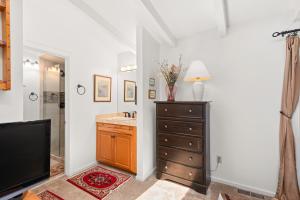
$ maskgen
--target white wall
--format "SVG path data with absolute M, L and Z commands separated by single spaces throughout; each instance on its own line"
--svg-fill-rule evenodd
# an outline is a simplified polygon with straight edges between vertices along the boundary
M 23 94 L 22 81 L 22 73 L 23 67 L 22 69 L 23 49 L 23 38 L 22 27 L 23 29 L 22 12 L 23 14 L 22 7 L 23 1 L 11 1 L 11 65 L 12 85 L 12 89 L 9 91 L 0 91 L 0 123 L 7 122 L 21 121 L 23 118 L 23 103 L 22 98 Z
M 40 113 L 41 102 L 42 98 L 40 87 L 40 83 L 41 79 L 40 74 L 40 69 L 39 64 L 35 64 L 26 62 L 23 65 L 23 120 L 26 121 L 30 121 L 37 120 L 41 119 Z M 26 53 L 27 55 L 24 54 L 24 60 L 25 60 L 29 59 L 31 63 L 32 62 L 38 61 L 38 57 Z M 28 98 L 33 91 L 38 97 L 36 101 L 33 101 Z
M 269 194 L 274 194 L 276 190 L 279 162 L 279 116 L 285 54 L 285 45 L 283 39 L 273 39 L 271 35 L 274 31 L 283 30 L 288 22 L 285 17 L 279 17 L 250 22 L 230 27 L 228 34 L 221 38 L 215 29 L 187 39 L 180 40 L 177 48 L 161 47 L 161 59 L 166 58 L 176 63 L 179 55 L 183 54 L 185 67 L 189 65 L 193 60 L 201 59 L 207 66 L 212 78 L 207 84 L 205 99 L 211 101 L 211 168 L 216 167 L 216 155 L 222 156 L 223 162 L 218 171 L 212 174 L 215 180 L 227 183 L 262 193 Z M 176 100 L 192 100 L 192 94 L 191 85 L 179 81 Z
M 138 116 L 137 121 L 138 125 L 137 130 L 138 134 L 137 138 L 138 142 L 137 150 L 138 170 L 138 179 L 143 180 L 149 176 L 155 170 L 156 158 L 156 136 L 155 109 L 155 105 L 153 100 L 148 100 L 149 78 L 155 77 L 156 68 L 159 60 L 159 45 L 146 30 L 141 27 L 137 27 L 137 59 L 138 67 L 137 71 L 138 95 Z
M 296 153 L 296 164 L 297 168 L 298 182 L 299 186 L 300 184 L 300 103 L 298 103 L 298 104 L 295 114 L 294 112 L 293 121 L 293 128 L 295 137 Z
M 96 144 L 95 123 L 95 115 L 103 113 L 111 113 L 117 111 L 117 79 L 116 75 L 117 65 L 117 54 L 128 49 L 122 48 L 109 34 L 90 18 L 75 7 L 67 0 L 47 0 L 41 1 L 31 0 L 27 0 L 24 4 L 24 40 L 26 46 L 34 46 L 35 48 L 50 49 L 54 52 L 62 52 L 67 57 L 66 68 L 66 103 L 67 120 L 66 124 L 68 133 L 66 133 L 70 144 L 66 146 L 67 156 L 66 154 L 67 166 L 67 174 L 72 174 L 83 168 L 95 163 Z M 93 103 L 93 75 L 98 74 L 112 77 L 112 103 Z M 88 91 L 85 96 L 79 96 L 76 92 L 76 86 L 78 83 L 84 85 Z

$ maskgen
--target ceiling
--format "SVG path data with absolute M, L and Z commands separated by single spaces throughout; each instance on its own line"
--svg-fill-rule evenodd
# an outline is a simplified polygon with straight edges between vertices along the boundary
M 97 21 L 122 42 L 130 45 L 134 48 L 136 41 L 136 28 L 138 24 L 146 26 L 151 33 L 155 35 L 158 41 L 174 45 L 177 40 L 194 35 L 198 33 L 216 28 L 226 33 L 228 27 L 251 20 L 274 16 L 296 11 L 296 7 L 300 8 L 299 0 L 209 0 L 70 0 L 73 4 L 77 4 L 77 7 L 82 7 L 83 4 L 90 9 L 81 9 Z M 90 12 L 94 12 L 93 16 Z
M 39 58 L 50 61 L 54 63 L 63 64 L 65 63 L 65 59 L 60 57 L 55 56 L 47 54 L 42 54 Z
M 25 46 L 24 49 L 24 55 L 25 61 L 27 58 L 30 59 L 38 60 L 39 58 L 54 62 L 54 63 L 63 64 L 65 63 L 65 59 L 57 56 L 47 54 L 41 51 L 34 50 L 31 48 Z
M 215 18 L 214 1 L 210 0 L 151 0 L 154 7 L 158 12 L 162 19 L 164 21 L 176 38 L 180 38 L 187 37 L 200 32 L 216 27 Z
M 219 0 L 154 0 L 150 0 L 160 15 L 163 20 L 177 39 L 188 37 L 196 34 L 200 32 L 215 28 L 217 27 L 216 16 L 218 11 L 216 3 L 217 4 L 223 1 Z M 256 19 L 261 19 L 265 17 L 275 16 L 276 15 L 286 13 L 294 7 L 296 7 L 294 3 L 298 0 L 229 0 L 224 0 L 224 7 L 226 14 L 227 25 L 232 25 Z
M 132 43 L 135 43 L 136 37 L 136 17 L 135 6 L 134 1 L 130 0 L 85 0 L 83 1 L 87 4 L 98 13 L 108 22 L 118 30 L 115 31 L 119 31 L 124 37 L 125 38 Z
M 266 17 L 268 17 L 285 14 L 286 13 L 296 8 L 297 2 L 299 0 L 244 0 L 227 0 L 228 7 L 229 21 L 230 24 L 234 24 L 256 19 L 262 19 Z

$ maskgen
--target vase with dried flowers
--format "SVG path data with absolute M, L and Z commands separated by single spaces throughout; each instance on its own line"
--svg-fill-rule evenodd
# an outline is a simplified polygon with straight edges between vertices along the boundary
M 179 64 L 178 66 L 173 64 L 171 65 L 169 65 L 167 60 L 165 60 L 161 63 L 160 64 L 160 68 L 162 75 L 163 75 L 167 85 L 166 89 L 169 103 L 170 102 L 174 102 L 175 100 L 176 88 L 175 84 L 180 74 L 182 66 L 182 64 L 181 55 L 179 58 Z

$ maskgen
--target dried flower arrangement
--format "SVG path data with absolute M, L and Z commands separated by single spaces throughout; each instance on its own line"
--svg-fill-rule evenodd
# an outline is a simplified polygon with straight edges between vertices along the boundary
M 175 84 L 181 72 L 182 66 L 182 56 L 180 56 L 179 59 L 179 65 L 177 66 L 173 64 L 171 65 L 169 65 L 167 60 L 165 60 L 161 63 L 160 64 L 160 70 L 164 77 L 168 87 L 168 101 L 175 101 L 175 94 L 176 90 L 175 88 Z

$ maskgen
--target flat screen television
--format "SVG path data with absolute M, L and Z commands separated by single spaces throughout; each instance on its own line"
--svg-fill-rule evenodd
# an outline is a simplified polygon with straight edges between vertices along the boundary
M 23 122 L 0 124 L 0 198 L 9 194 L 20 190 L 50 177 L 50 164 L 51 120 L 38 120 L 40 121 Z

